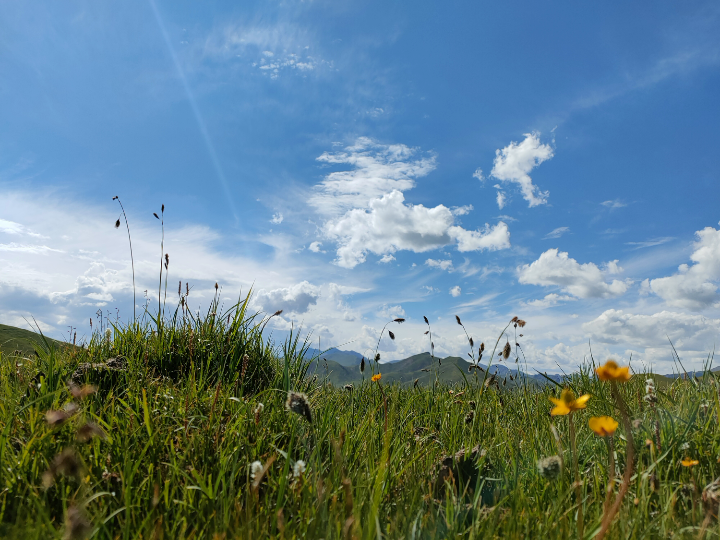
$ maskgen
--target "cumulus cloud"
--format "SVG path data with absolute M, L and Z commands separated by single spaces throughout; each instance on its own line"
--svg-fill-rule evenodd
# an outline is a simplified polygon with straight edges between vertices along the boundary
M 544 236 L 543 239 L 555 239 L 561 237 L 564 233 L 569 232 L 570 228 L 565 226 L 566 227 L 559 227 L 555 229 L 549 233 Z
M 535 133 L 525 134 L 525 139 L 520 143 L 512 142 L 505 148 L 496 150 L 496 155 L 490 175 L 502 181 L 519 184 L 524 199 L 528 201 L 530 208 L 547 202 L 549 192 L 539 190 L 537 186 L 533 185 L 532 180 L 529 174 L 534 168 L 543 162 L 552 158 L 554 154 L 551 146 L 540 142 L 539 134 Z
M 464 229 L 458 226 L 451 227 L 447 230 L 451 237 L 457 241 L 459 251 L 464 252 L 470 251 L 485 250 L 493 251 L 510 248 L 510 234 L 507 226 L 504 222 L 500 222 L 491 228 L 487 223 L 482 231 L 473 231 Z
M 289 313 L 301 314 L 307 312 L 310 307 L 316 304 L 320 295 L 320 289 L 307 281 L 303 281 L 293 286 L 286 288 L 280 288 L 268 291 L 260 290 L 255 298 L 255 302 L 267 313 L 273 313 L 279 310 Z
M 381 257 L 381 259 L 377 262 L 382 263 L 388 263 L 397 259 L 391 254 L 386 254 Z
M 437 268 L 442 270 L 453 271 L 453 265 L 452 260 L 443 260 L 427 259 L 425 262 L 426 265 L 432 268 Z
M 506 203 L 506 196 L 504 192 L 498 189 L 496 197 L 496 202 L 499 208 L 499 209 L 503 209 L 505 207 Z
M 321 250 L 322 243 L 318 241 L 314 241 L 309 245 L 308 249 L 313 252 L 316 253 L 325 253 L 325 252 Z
M 476 178 L 481 181 L 481 182 L 485 180 L 482 169 L 478 167 L 475 171 L 472 176 L 475 178 Z
M 435 157 L 431 155 L 420 155 L 418 150 L 404 145 L 384 145 L 367 138 L 362 138 L 342 150 L 321 155 L 317 160 L 332 165 L 352 165 L 350 170 L 330 172 L 317 187 L 308 202 L 329 219 L 322 225 L 325 236 L 337 244 L 336 264 L 350 269 L 366 261 L 367 253 L 374 253 L 388 261 L 390 255 L 401 250 L 425 252 L 456 243 L 459 251 L 496 250 L 510 247 L 509 230 L 503 221 L 491 227 L 487 224 L 480 230 L 467 230 L 455 224 L 456 216 L 464 215 L 473 210 L 471 206 L 449 208 L 441 204 L 435 207 L 406 204 L 403 192 L 415 186 L 415 179 L 427 174 L 435 168 Z
M 709 226 L 704 229 L 696 232 L 697 240 L 694 244 L 694 250 L 690 258 L 695 263 L 691 266 L 684 264 L 680 265 L 677 273 L 671 276 L 650 280 L 649 285 L 650 289 L 668 303 L 668 305 L 698 311 L 718 303 L 717 286 L 716 282 L 720 279 L 720 231 Z
M 455 286 L 451 288 L 449 292 L 450 292 L 451 296 L 456 297 L 460 296 L 461 294 L 461 287 L 459 286 Z
M 327 222 L 324 229 L 327 236 L 338 243 L 336 264 L 346 268 L 352 268 L 366 260 L 366 253 L 371 252 L 378 255 L 391 254 L 399 250 L 407 250 L 415 252 L 427 252 L 457 241 L 459 251 L 496 250 L 510 247 L 509 232 L 506 224 L 501 222 L 493 227 L 486 226 L 482 231 L 470 231 L 454 225 L 454 217 L 449 209 L 441 204 L 431 209 L 421 205 L 405 205 L 403 194 L 398 191 L 394 191 L 370 202 L 368 210 L 358 208 L 350 211 L 341 217 Z
M 279 224 L 283 222 L 284 218 L 282 213 L 275 213 L 270 221 L 271 223 L 275 224 Z
M 525 284 L 560 287 L 562 291 L 579 298 L 609 298 L 624 294 L 628 287 L 628 282 L 617 280 L 607 283 L 605 279 L 605 273 L 593 263 L 580 264 L 576 260 L 569 257 L 567 252 L 559 252 L 557 248 L 545 251 L 534 263 L 524 265 L 518 268 L 519 282 Z M 620 267 L 612 267 L 613 271 Z
M 588 333 L 593 341 L 611 344 L 620 344 L 653 349 L 666 349 L 668 337 L 678 349 L 700 351 L 712 349 L 720 330 L 720 319 L 713 319 L 687 313 L 664 311 L 649 315 L 628 313 L 621 310 L 610 309 L 595 319 L 582 325 L 583 330 Z
M 404 318 L 406 314 L 404 310 L 401 305 L 393 305 L 395 306 L 384 304 L 378 313 L 378 316 L 384 319 Z

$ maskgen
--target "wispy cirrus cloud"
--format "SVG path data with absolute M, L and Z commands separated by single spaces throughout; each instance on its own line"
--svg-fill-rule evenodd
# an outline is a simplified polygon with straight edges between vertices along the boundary
M 632 250 L 633 249 L 641 249 L 661 245 L 671 241 L 675 239 L 675 237 L 660 237 L 645 241 L 635 242 L 625 242 L 625 245 L 633 246 Z
M 570 228 L 566 226 L 562 227 L 559 227 L 550 232 L 543 237 L 543 239 L 554 239 L 559 238 L 564 234 L 570 231 Z

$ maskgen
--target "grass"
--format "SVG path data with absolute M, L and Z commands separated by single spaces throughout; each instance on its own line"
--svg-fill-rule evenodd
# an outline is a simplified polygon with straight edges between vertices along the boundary
M 36 357 L 2 352 L 0 365 L 0 537 L 7 538 L 189 539 L 270 538 L 576 538 L 580 503 L 588 539 L 600 529 L 608 475 L 608 445 L 587 428 L 590 416 L 619 416 L 608 383 L 597 380 L 591 366 L 582 366 L 566 383 L 577 395 L 592 394 L 586 409 L 574 413 L 582 502 L 575 496 L 567 417 L 550 417 L 550 396 L 557 397 L 561 389 L 553 384 L 500 390 L 469 377 L 454 385 L 441 384 L 415 388 L 368 379 L 347 391 L 307 372 L 306 345 L 294 335 L 277 347 L 263 333 L 267 320 L 248 312 L 247 297 L 227 313 L 217 313 L 217 300 L 203 318 L 178 309 L 169 321 L 150 320 L 112 329 L 109 336 L 97 333 L 82 347 L 61 349 L 44 339 Z M 646 374 L 637 374 L 618 388 L 630 410 L 637 453 L 628 492 L 607 538 L 710 538 L 718 535 L 718 493 L 711 485 L 720 472 L 720 405 L 716 375 L 707 372 L 703 377 L 658 386 L 655 410 L 644 401 Z M 92 383 L 98 390 L 85 397 L 67 381 L 80 364 L 101 362 L 122 356 L 127 369 L 85 372 L 82 383 Z M 626 438 L 622 426 L 614 436 L 616 493 L 625 467 Z M 286 408 L 288 390 L 306 393 L 313 421 Z M 550 480 L 538 471 L 537 460 L 559 454 L 564 462 L 558 479 Z M 100 427 L 104 435 L 79 443 L 78 432 L 88 434 L 87 424 Z M 55 428 L 48 422 L 47 411 L 64 411 Z M 697 466 L 682 466 L 683 457 L 698 460 Z

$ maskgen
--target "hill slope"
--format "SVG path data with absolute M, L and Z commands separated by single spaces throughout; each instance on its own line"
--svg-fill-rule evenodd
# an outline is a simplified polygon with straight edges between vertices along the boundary
M 19 350 L 21 355 L 29 355 L 35 353 L 35 345 L 41 346 L 42 342 L 42 338 L 38 333 L 3 324 L 0 324 L 0 351 L 4 355 L 10 355 Z M 47 337 L 48 341 L 55 343 L 58 347 L 65 344 Z

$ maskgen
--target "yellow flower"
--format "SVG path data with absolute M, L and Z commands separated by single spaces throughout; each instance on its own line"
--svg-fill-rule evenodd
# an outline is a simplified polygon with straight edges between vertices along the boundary
M 682 465 L 686 467 L 691 467 L 699 464 L 699 460 L 694 460 L 688 457 L 685 457 L 681 462 Z
M 591 417 L 589 420 L 589 428 L 599 436 L 604 437 L 610 436 L 614 434 L 618 426 L 618 422 L 611 417 L 607 416 L 603 416 L 599 417 Z
M 376 382 L 380 380 L 381 378 L 381 373 L 376 374 L 371 377 L 372 382 Z
M 596 371 L 598 378 L 603 381 L 607 381 L 626 382 L 631 378 L 631 374 L 629 372 L 629 367 L 619 367 L 617 363 L 613 360 L 608 360 L 604 365 L 597 368 Z
M 549 399 L 556 405 L 551 411 L 551 415 L 555 416 L 558 415 L 566 415 L 573 411 L 586 408 L 586 404 L 590 397 L 589 393 L 581 396 L 576 399 L 574 393 L 568 388 L 566 388 L 562 391 L 560 399 L 550 397 Z

